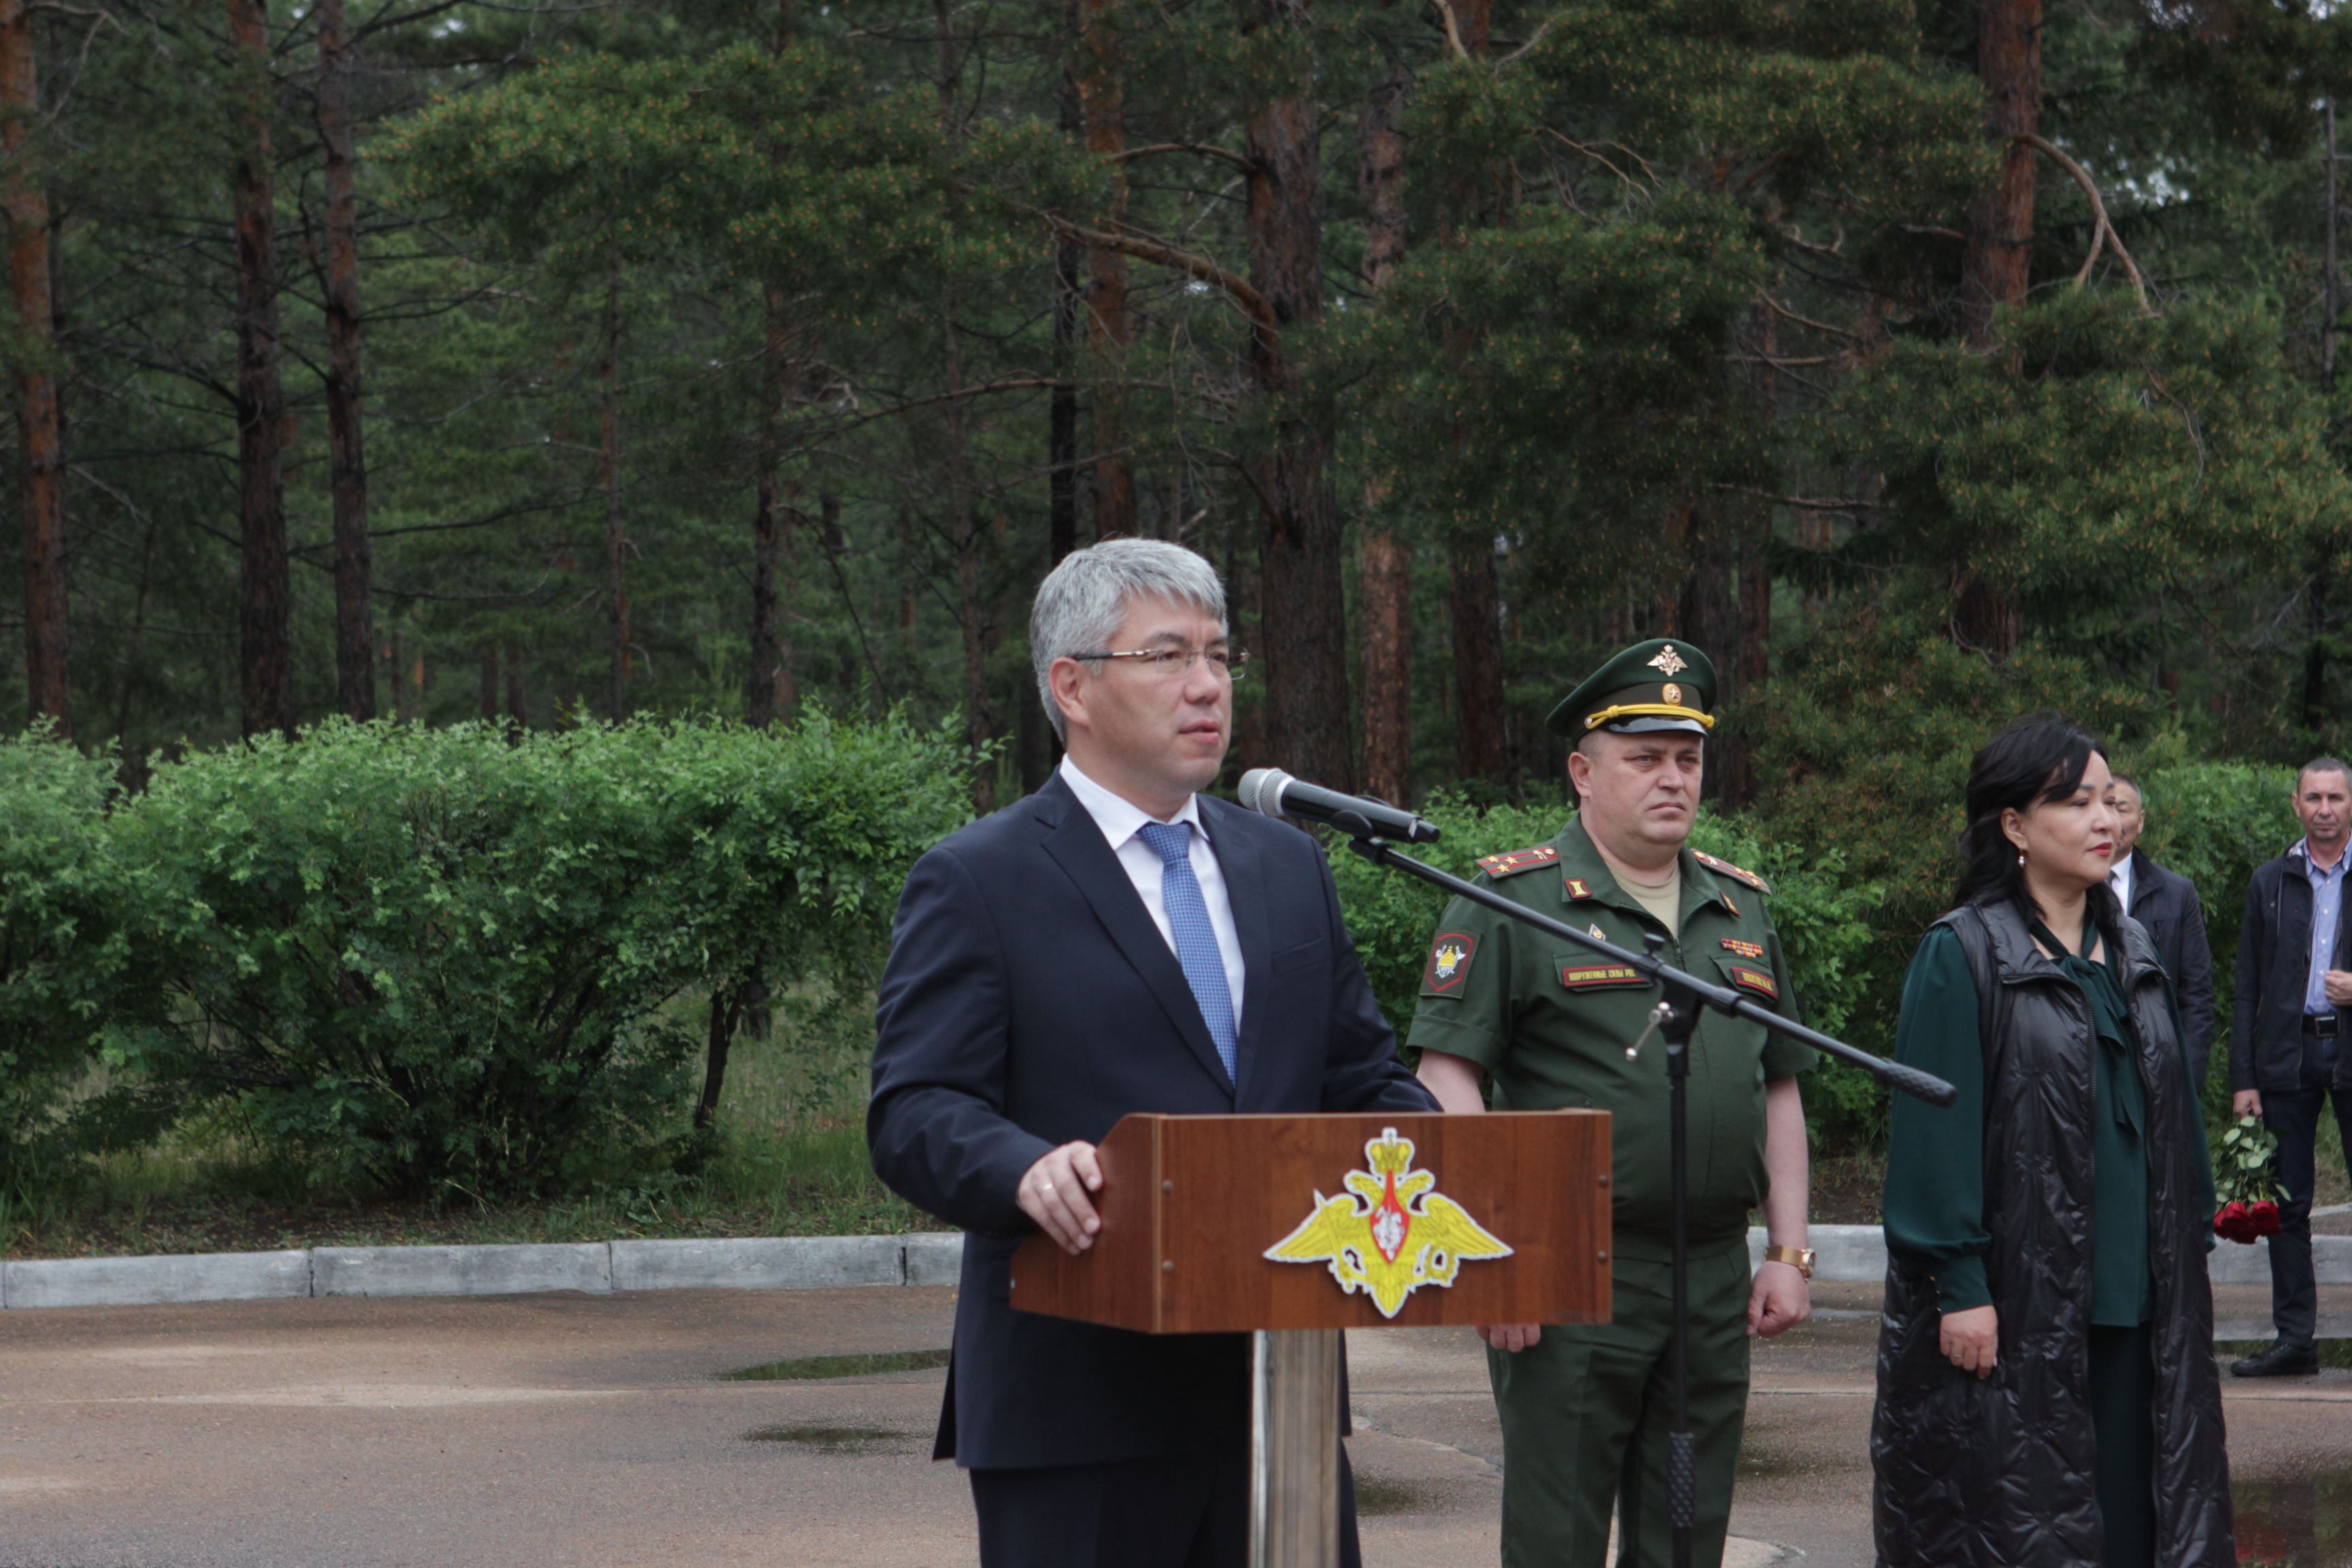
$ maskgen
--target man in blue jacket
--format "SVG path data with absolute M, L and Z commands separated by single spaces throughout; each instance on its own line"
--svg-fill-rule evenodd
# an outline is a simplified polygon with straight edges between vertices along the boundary
M 1033 660 L 1048 716 L 1066 742 L 1064 763 L 1038 793 L 949 837 L 918 862 L 905 888 L 880 993 L 868 1134 L 875 1169 L 896 1192 L 967 1231 L 952 1356 L 935 1455 L 969 1470 L 984 1568 L 1238 1568 L 1247 1556 L 1249 1417 L 1246 1335 L 1153 1336 L 1013 1310 L 1007 1266 L 1024 1236 L 1041 1229 L 1073 1255 L 1089 1248 L 1101 1226 L 1090 1198 L 1103 1183 L 1094 1147 L 1123 1114 L 1435 1110 L 1402 1062 L 1342 922 L 1329 869 L 1312 838 L 1198 792 L 1216 779 L 1230 741 L 1233 682 L 1245 657 L 1229 645 L 1222 585 L 1205 559 L 1169 542 L 1121 539 L 1066 557 L 1040 587 L 1030 621 Z M 1343 1455 L 1343 1561 L 1357 1561 L 1352 1500 Z
M 2352 963 L 2348 963 L 2343 900 L 2352 823 L 2352 775 L 2339 760 L 2325 757 L 2307 763 L 2298 774 L 2294 805 L 2306 835 L 2280 858 L 2259 867 L 2250 883 L 2237 967 L 2237 993 L 2229 1060 L 2235 1116 L 2259 1115 L 2277 1136 L 2276 1174 L 2285 1192 L 2279 1233 L 2269 1241 L 2276 1340 L 2268 1350 L 2231 1363 L 2239 1377 L 2315 1373 L 2316 1297 L 2309 1221 L 2315 1175 L 2315 1139 L 2321 1110 L 2329 1101 L 2352 1150 L 2352 1115 L 2347 1115 L 2346 1095 L 2352 1092 L 2352 1062 L 2341 1048 L 2346 1020 L 2352 1019 Z

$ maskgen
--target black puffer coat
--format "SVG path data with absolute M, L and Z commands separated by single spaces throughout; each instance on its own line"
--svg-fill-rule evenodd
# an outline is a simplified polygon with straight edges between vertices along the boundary
M 2104 1548 L 2094 1480 L 2095 1445 L 2087 1399 L 2093 1186 L 2094 1024 L 2084 995 L 2033 943 L 2019 910 L 2004 904 L 1961 909 L 1943 918 L 1961 942 L 1985 996 L 1989 958 L 1998 991 L 1979 1011 L 1985 1038 L 1985 1220 L 1991 1240 L 1985 1268 L 2000 1326 L 1999 1361 L 1989 1380 L 1956 1368 L 1938 1350 L 1939 1310 L 1933 1279 L 1891 1268 L 1887 1277 L 1872 1438 L 1877 1560 L 1892 1568 L 2100 1568 Z M 2207 1266 L 2207 1215 L 2199 1118 L 2158 958 L 2143 929 L 2123 919 L 2119 978 L 2137 1037 L 2137 1059 L 2147 1093 L 2149 1238 L 2154 1301 L 2157 1543 L 2158 1568 L 2222 1568 L 2236 1562 Z

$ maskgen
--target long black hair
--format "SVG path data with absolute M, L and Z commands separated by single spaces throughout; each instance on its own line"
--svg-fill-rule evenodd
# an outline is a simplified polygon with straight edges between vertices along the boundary
M 2018 849 L 2001 830 L 2001 816 L 2007 810 L 2027 811 L 2037 803 L 2057 803 L 2071 798 L 2081 785 L 2091 756 L 2105 752 L 2098 738 L 2056 713 L 2044 713 L 2011 720 L 1973 759 L 1966 793 L 1967 825 L 1958 841 L 1963 867 L 1954 891 L 1954 905 L 2014 903 L 2030 920 L 2042 914 L 2030 897 Z M 2092 915 L 2103 931 L 2113 930 L 2115 914 L 2113 894 L 2103 881 L 2088 890 Z

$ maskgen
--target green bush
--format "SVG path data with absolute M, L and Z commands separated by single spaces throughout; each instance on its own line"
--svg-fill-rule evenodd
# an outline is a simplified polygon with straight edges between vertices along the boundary
M 0 1194 L 45 1181 L 78 1146 L 122 1133 L 124 1102 L 120 1096 L 84 1098 L 68 1117 L 69 1098 L 97 1059 L 104 1033 L 131 1005 L 126 984 L 140 967 L 120 915 L 143 894 L 143 869 L 115 856 L 106 835 L 107 811 L 116 794 L 111 753 L 88 755 L 37 729 L 0 742 Z
M 159 767 L 149 790 L 116 817 L 121 853 L 153 864 L 162 887 L 146 913 L 173 958 L 163 977 L 184 1004 L 176 1025 L 142 1032 L 130 1063 L 193 1100 L 234 1097 L 271 1147 L 298 1156 L 319 1180 L 364 1178 L 407 1197 L 523 1195 L 624 1173 L 680 1130 L 698 991 L 733 1014 L 755 991 L 815 971 L 865 974 L 885 949 L 896 893 L 913 858 L 964 817 L 960 751 L 944 732 L 920 736 L 898 721 L 857 727 L 814 716 L 786 731 L 707 722 L 638 723 L 511 737 L 495 727 L 327 723 L 289 742 L 272 737 Z
M 1772 913 L 1792 969 L 1804 1022 L 1838 1036 L 1853 1014 L 1862 983 L 1861 957 L 1873 939 L 1866 919 L 1882 896 L 1877 887 L 1846 880 L 1843 858 L 1834 852 L 1808 857 L 1792 846 L 1765 841 L 1747 820 L 1704 812 L 1694 828 L 1692 846 L 1755 872 L 1773 886 Z M 1377 867 L 1335 842 L 1331 858 L 1346 920 L 1383 1011 L 1402 1037 L 1407 1034 L 1430 942 L 1443 913 L 1447 895 L 1400 871 Z M 1459 876 L 1470 877 L 1483 856 L 1550 842 L 1570 814 L 1557 795 L 1523 805 L 1476 810 L 1456 796 L 1440 794 L 1422 812 L 1443 830 L 1440 843 L 1415 850 L 1416 858 Z M 1866 1110 L 1869 1079 L 1854 1068 L 1824 1069 L 1807 1093 L 1818 1102 L 1826 1094 L 1832 1109 Z

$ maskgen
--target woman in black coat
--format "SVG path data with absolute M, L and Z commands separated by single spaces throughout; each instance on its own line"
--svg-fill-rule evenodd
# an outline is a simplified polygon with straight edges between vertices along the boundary
M 1898 1025 L 1898 1058 L 1954 1081 L 1961 1095 L 1949 1110 L 1896 1100 L 1885 1206 L 1889 1262 L 1873 1433 L 1875 1534 L 1881 1563 L 1940 1568 L 2203 1568 L 2236 1563 L 2205 1258 L 2213 1198 L 2204 1133 L 2171 990 L 2145 931 L 2117 909 L 2106 884 L 2116 823 L 2106 799 L 2109 770 L 2095 739 L 2061 720 L 2014 721 L 1973 760 L 1956 910 L 1933 925 L 1912 963 Z

